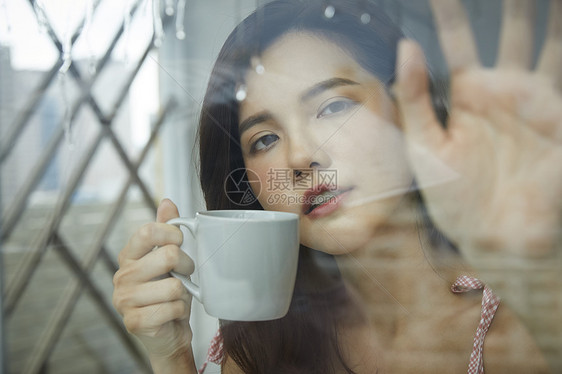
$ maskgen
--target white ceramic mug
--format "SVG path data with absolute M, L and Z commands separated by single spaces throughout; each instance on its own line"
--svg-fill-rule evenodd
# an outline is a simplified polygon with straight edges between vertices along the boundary
M 187 277 L 172 271 L 172 275 L 180 279 L 189 292 L 202 304 L 209 315 L 225 320 L 242 321 L 255 321 L 282 318 L 287 312 L 291 301 L 296 275 L 299 246 L 298 215 L 291 213 L 268 211 L 236 210 L 219 210 L 213 211 L 198 212 L 194 218 L 174 218 L 167 223 L 187 227 L 195 239 L 196 249 L 194 259 L 199 275 L 199 285 L 194 283 Z M 182 251 L 191 252 L 182 244 Z

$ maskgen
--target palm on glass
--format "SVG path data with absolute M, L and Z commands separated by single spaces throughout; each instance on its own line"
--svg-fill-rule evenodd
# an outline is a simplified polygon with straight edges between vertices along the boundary
M 505 0 L 503 19 L 497 62 L 495 68 L 485 68 L 480 64 L 470 26 L 459 0 L 431 0 L 441 44 L 450 72 L 450 107 L 446 130 L 437 120 L 431 104 L 423 53 L 415 43 L 408 41 L 400 43 L 396 93 L 407 139 L 410 145 L 411 162 L 430 214 L 440 229 L 457 244 L 467 259 L 474 264 L 482 259 L 520 258 L 534 258 L 553 254 L 562 210 L 562 30 L 562 0 L 552 0 L 546 38 L 537 62 L 532 67 L 533 35 L 533 2 L 525 0 Z M 443 173 L 429 158 L 435 158 L 455 177 L 444 183 L 433 182 Z

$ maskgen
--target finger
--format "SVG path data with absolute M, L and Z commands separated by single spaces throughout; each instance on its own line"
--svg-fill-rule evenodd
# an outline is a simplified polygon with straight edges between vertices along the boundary
M 555 84 L 560 88 L 562 88 L 562 0 L 551 0 L 549 14 L 549 22 L 547 28 L 547 33 L 541 55 L 537 65 L 537 71 L 554 80 Z
M 130 239 L 126 246 L 119 255 L 118 260 L 120 265 L 122 265 L 128 260 L 135 260 L 141 258 L 151 251 L 157 246 L 161 246 L 169 244 L 174 244 L 179 246 L 183 240 L 183 235 L 180 229 L 175 226 L 162 223 L 149 223 L 142 226 Z
M 172 271 L 188 276 L 192 274 L 195 268 L 193 260 L 178 246 L 174 245 L 168 245 L 159 248 L 151 252 L 135 263 L 136 267 L 149 269 L 145 273 L 147 278 L 143 277 L 143 280 L 147 280 L 159 277 Z
M 170 271 L 174 271 L 186 275 L 192 274 L 194 270 L 194 262 L 176 245 L 166 245 L 152 251 L 140 259 L 120 269 L 116 275 L 116 282 L 127 283 L 139 283 L 148 282 L 158 277 L 166 276 Z
M 503 0 L 503 16 L 497 65 L 503 67 L 530 68 L 532 60 L 534 32 L 535 1 L 527 0 Z
M 117 310 L 121 313 L 131 308 L 136 308 L 178 300 L 189 301 L 190 297 L 186 289 L 183 285 L 180 280 L 171 277 L 164 279 L 135 285 L 134 287 L 117 289 L 114 295 L 114 304 Z
M 428 75 L 424 56 L 422 51 L 418 44 L 412 41 L 406 40 L 402 40 L 399 45 L 398 50 L 397 83 L 394 89 L 401 115 L 405 134 L 408 140 L 412 141 L 431 148 L 438 147 L 445 139 L 446 133 L 438 121 L 432 105 L 431 95 L 429 91 Z
M 167 199 L 163 199 L 160 204 L 157 211 L 157 217 L 156 221 L 162 223 L 169 221 L 170 219 L 179 217 L 179 213 L 177 207 L 171 200 Z
M 443 52 L 451 73 L 466 68 L 479 65 L 478 53 L 471 30 L 470 24 L 464 9 L 459 0 L 431 0 L 431 4 L 436 23 L 438 34 Z
M 187 319 L 190 314 L 190 305 L 182 300 L 175 300 L 175 301 L 157 304 L 139 308 L 132 309 L 126 313 L 123 319 L 125 326 L 130 333 L 137 335 L 142 335 L 147 333 L 151 330 L 157 330 L 164 324 L 170 321 Z

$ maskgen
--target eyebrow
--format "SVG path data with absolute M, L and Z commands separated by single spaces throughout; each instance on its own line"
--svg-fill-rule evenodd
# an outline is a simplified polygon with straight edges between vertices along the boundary
M 358 85 L 359 83 L 349 79 L 343 78 L 338 78 L 336 77 L 322 81 L 314 85 L 301 95 L 301 101 L 307 101 L 323 92 L 333 88 L 341 86 L 354 85 Z
M 272 119 L 272 115 L 266 112 L 261 112 L 256 114 L 249 117 L 240 123 L 239 128 L 239 133 L 240 135 L 245 131 L 254 126 L 260 123 L 268 121 L 268 120 Z
M 303 101 L 307 101 L 320 94 L 326 91 L 336 87 L 351 85 L 359 85 L 359 83 L 349 79 L 343 78 L 332 78 L 320 82 L 312 86 L 301 95 L 300 100 Z M 250 116 L 240 123 L 239 128 L 239 134 L 242 134 L 243 132 L 260 123 L 265 122 L 273 118 L 271 114 L 266 112 L 261 112 L 254 115 Z

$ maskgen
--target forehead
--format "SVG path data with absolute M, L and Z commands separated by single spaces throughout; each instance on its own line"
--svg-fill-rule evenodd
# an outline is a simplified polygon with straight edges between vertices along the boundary
M 296 31 L 285 34 L 264 51 L 261 57 L 263 65 L 267 64 L 272 71 L 282 72 L 291 72 L 298 75 L 301 68 L 305 69 L 312 68 L 316 70 L 322 70 L 325 68 L 334 69 L 332 68 L 348 69 L 353 65 L 357 66 L 357 64 L 344 49 L 340 47 L 333 41 L 325 37 L 308 32 L 303 31 L 299 32 Z
M 320 81 L 335 77 L 355 79 L 364 79 L 370 76 L 348 53 L 334 42 L 326 38 L 307 32 L 295 32 L 286 34 L 272 44 L 260 57 L 260 62 L 264 69 L 261 74 L 252 69 L 247 73 L 245 81 L 248 93 L 248 101 L 263 99 L 269 93 L 282 90 L 286 92 L 291 91 L 299 92 Z

